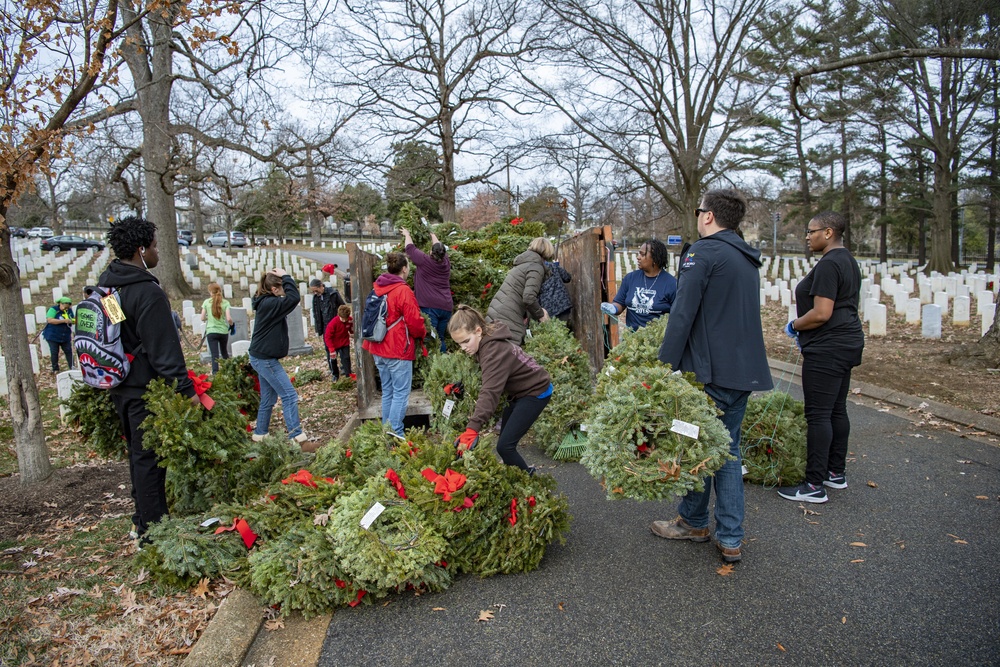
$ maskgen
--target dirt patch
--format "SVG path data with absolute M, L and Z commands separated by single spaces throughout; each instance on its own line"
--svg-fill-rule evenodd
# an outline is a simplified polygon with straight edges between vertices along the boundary
M 83 522 L 89 517 L 98 518 L 112 512 L 132 512 L 128 465 L 122 462 L 95 465 L 81 465 L 53 470 L 52 476 L 43 483 L 27 487 L 20 484 L 20 475 L 14 475 L 0 479 L 0 541 L 13 540 L 19 536 L 44 532 L 55 522 L 65 518 L 71 518 Z

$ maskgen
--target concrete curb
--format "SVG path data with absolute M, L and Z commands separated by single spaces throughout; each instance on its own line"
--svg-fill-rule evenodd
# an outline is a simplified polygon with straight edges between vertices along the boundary
M 225 599 L 206 629 L 184 661 L 185 666 L 196 667 L 239 667 L 254 641 L 264 617 L 264 607 L 252 593 L 236 587 Z
M 985 432 L 991 435 L 1000 436 L 1000 419 L 983 414 L 951 406 L 929 399 L 912 396 L 864 382 L 852 380 L 852 388 L 860 390 L 860 394 L 866 397 L 901 407 L 930 413 L 939 418 L 967 428 Z M 787 363 L 768 358 L 769 364 L 772 369 L 800 384 L 800 366 Z

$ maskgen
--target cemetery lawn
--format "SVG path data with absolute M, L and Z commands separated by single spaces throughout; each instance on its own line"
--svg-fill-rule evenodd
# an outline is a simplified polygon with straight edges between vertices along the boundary
M 101 460 L 82 446 L 72 426 L 60 424 L 54 377 L 44 371 L 38 378 L 51 461 L 56 468 L 50 479 L 35 488 L 22 488 L 19 482 L 10 418 L 0 419 L 0 600 L 0 665 L 100 664 L 105 665 L 179 665 L 232 588 L 228 581 L 213 581 L 191 590 L 180 591 L 159 585 L 135 565 L 135 547 L 128 535 L 133 511 L 127 463 Z M 357 406 L 353 389 L 333 391 L 322 350 L 307 356 L 285 359 L 286 370 L 304 380 L 321 376 L 297 387 L 305 432 L 325 443 L 336 436 Z M 197 361 L 198 352 L 184 344 L 189 367 L 202 374 L 211 370 Z M 280 409 L 275 410 L 272 431 L 283 432 Z M 0 411 L 9 416 L 7 404 L 0 398 Z M 315 336 L 307 341 L 317 347 Z
M 1000 417 L 1000 372 L 991 372 L 984 368 L 974 369 L 950 364 L 946 357 L 962 344 L 975 344 L 980 338 L 979 317 L 974 315 L 972 327 L 954 327 L 949 316 L 942 320 L 942 338 L 935 340 L 923 339 L 920 324 L 909 324 L 890 307 L 887 316 L 887 337 L 871 337 L 865 325 L 865 347 L 862 364 L 853 370 L 852 379 L 975 412 Z M 801 361 L 792 341 L 782 332 L 788 320 L 787 307 L 770 301 L 762 311 L 768 355 L 773 359 L 793 364 Z

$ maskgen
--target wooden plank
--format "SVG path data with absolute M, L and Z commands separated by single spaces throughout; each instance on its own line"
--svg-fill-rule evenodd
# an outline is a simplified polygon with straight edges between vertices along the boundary
M 611 231 L 609 226 L 591 228 L 561 243 L 558 257 L 561 266 L 569 272 L 573 279 L 567 286 L 573 306 L 572 322 L 575 335 L 590 358 L 592 367 L 599 371 L 603 365 L 606 352 L 606 333 L 612 346 L 618 343 L 617 321 L 613 319 L 611 325 L 607 325 L 608 319 L 600 310 L 601 301 L 611 301 L 617 290 L 614 275 L 614 253 L 610 246 Z
M 379 257 L 363 251 L 357 243 L 349 242 L 347 246 L 352 293 L 352 308 L 355 321 L 354 344 L 357 359 L 356 376 L 358 411 L 362 412 L 375 401 L 381 402 L 376 389 L 376 371 L 372 355 L 362 348 L 361 319 L 364 308 L 364 303 L 373 286 L 373 271 Z
M 410 392 L 406 413 L 407 416 L 420 415 L 430 415 L 433 411 L 430 400 L 421 390 L 415 390 Z M 360 420 L 381 419 L 381 397 L 380 397 L 364 409 L 358 411 L 358 416 Z

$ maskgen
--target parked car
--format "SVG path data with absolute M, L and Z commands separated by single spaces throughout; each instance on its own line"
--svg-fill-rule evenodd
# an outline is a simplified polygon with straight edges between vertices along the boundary
M 179 247 L 188 247 L 190 244 L 190 242 L 178 235 L 177 240 Z
M 178 230 L 178 238 L 186 241 L 188 245 L 194 244 L 194 233 L 190 230 L 183 230 Z
M 26 229 L 22 227 L 11 227 L 11 237 L 26 238 L 28 233 Z
M 43 250 L 58 251 L 66 249 L 82 249 L 95 248 L 102 251 L 105 247 L 103 242 L 82 238 L 84 237 L 69 235 L 53 236 L 41 240 L 40 247 Z
M 210 247 L 246 247 L 248 241 L 242 232 L 231 232 L 227 235 L 226 231 L 221 231 L 212 234 L 205 242 Z
M 49 238 L 54 236 L 54 233 L 51 228 L 45 227 L 35 227 L 27 232 L 27 238 Z

